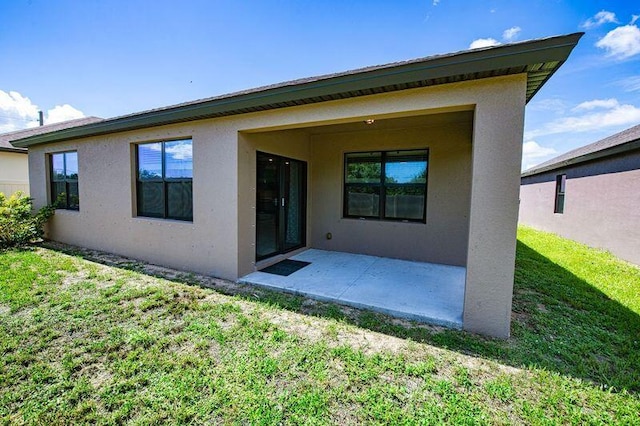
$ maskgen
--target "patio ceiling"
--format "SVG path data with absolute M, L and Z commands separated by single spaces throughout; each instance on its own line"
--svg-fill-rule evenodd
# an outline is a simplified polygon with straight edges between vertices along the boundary
M 443 113 L 427 114 L 380 119 L 376 119 L 373 123 L 369 124 L 362 120 L 346 123 L 321 125 L 299 128 L 310 135 L 321 134 L 325 134 L 342 133 L 364 131 L 404 129 L 413 128 L 439 126 L 454 123 L 471 123 L 473 120 L 474 113 L 471 109 L 466 111 L 460 111 Z

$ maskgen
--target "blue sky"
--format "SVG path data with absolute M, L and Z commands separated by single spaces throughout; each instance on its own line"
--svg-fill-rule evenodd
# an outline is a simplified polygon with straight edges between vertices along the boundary
M 524 166 L 531 166 L 559 154 L 640 123 L 640 19 L 640 3 L 628 1 L 465 1 L 443 0 L 415 1 L 214 1 L 129 1 L 0 0 L 0 133 L 37 125 L 37 110 L 44 110 L 46 123 L 87 115 L 106 118 L 297 78 L 461 50 L 474 46 L 519 41 L 579 31 L 587 32 L 571 57 L 527 106 L 524 145 Z

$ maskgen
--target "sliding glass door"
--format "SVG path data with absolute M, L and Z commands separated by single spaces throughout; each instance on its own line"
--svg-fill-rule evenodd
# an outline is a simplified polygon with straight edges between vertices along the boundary
M 306 242 L 306 162 L 265 153 L 257 152 L 256 244 L 256 259 L 258 260 L 299 248 L 304 246 Z

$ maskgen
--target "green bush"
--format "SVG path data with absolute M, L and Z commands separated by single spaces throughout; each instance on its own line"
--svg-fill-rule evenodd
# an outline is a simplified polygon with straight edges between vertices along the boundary
M 55 210 L 52 206 L 46 206 L 40 209 L 36 214 L 32 214 L 32 199 L 19 192 L 14 194 L 8 198 L 0 191 L 0 250 L 16 246 L 24 245 L 34 241 L 42 237 L 44 232 L 43 227 L 47 220 L 54 214 Z

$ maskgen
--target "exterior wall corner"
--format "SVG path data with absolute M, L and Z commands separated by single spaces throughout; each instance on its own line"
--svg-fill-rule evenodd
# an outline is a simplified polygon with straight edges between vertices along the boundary
M 463 328 L 469 331 L 501 338 L 509 338 L 514 274 L 519 190 L 526 84 L 525 76 L 517 76 L 511 79 L 505 79 L 495 86 L 484 102 L 477 105 L 474 123 L 472 181 L 467 268 L 463 320 Z

